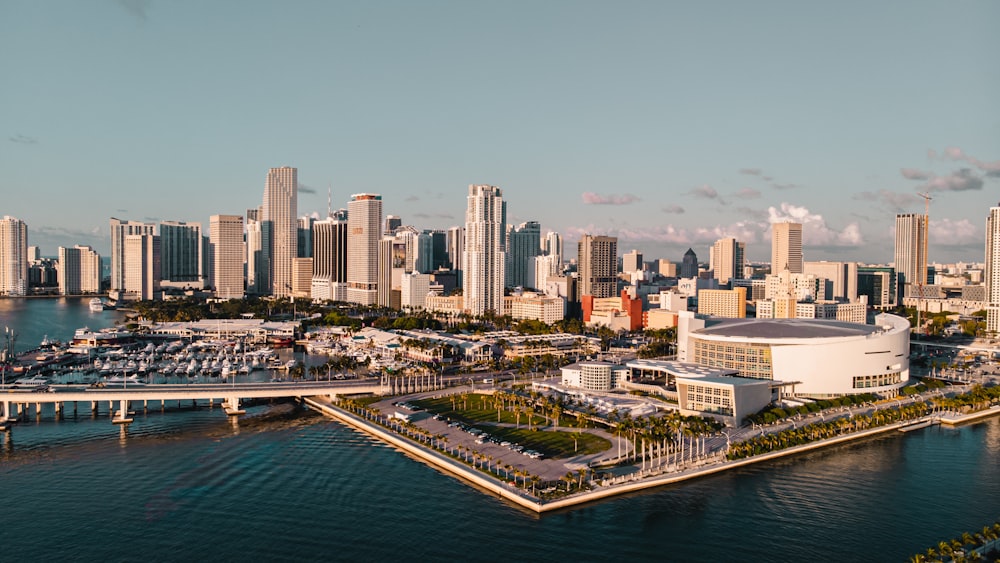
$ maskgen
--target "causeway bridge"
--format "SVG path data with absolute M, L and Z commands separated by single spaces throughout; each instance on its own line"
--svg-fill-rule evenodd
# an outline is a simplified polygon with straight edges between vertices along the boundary
M 42 405 L 53 404 L 57 416 L 61 416 L 68 404 L 76 411 L 80 402 L 86 404 L 96 413 L 100 405 L 108 403 L 114 424 L 127 424 L 132 422 L 128 410 L 140 402 L 146 409 L 151 401 L 163 405 L 168 401 L 189 401 L 208 400 L 211 404 L 218 399 L 228 415 L 237 416 L 244 413 L 240 408 L 240 401 L 250 399 L 325 396 L 332 398 L 339 395 L 370 393 L 383 393 L 387 387 L 377 382 L 344 382 L 301 381 L 295 382 L 217 384 L 127 384 L 120 387 L 98 388 L 73 385 L 41 387 L 36 389 L 0 389 L 0 429 L 8 429 L 10 423 L 26 416 L 33 405 L 37 417 L 41 414 Z

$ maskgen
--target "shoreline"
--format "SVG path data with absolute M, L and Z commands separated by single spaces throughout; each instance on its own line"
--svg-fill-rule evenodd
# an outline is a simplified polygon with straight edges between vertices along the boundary
M 939 423 L 951 426 L 1000 414 L 1000 406 L 954 419 L 944 419 L 939 415 L 929 415 L 913 420 L 901 422 L 770 452 L 738 460 L 716 462 L 670 474 L 646 477 L 634 482 L 601 486 L 593 490 L 575 494 L 549 502 L 544 502 L 509 486 L 500 480 L 482 473 L 435 451 L 407 439 L 337 407 L 331 403 L 327 404 L 315 397 L 302 397 L 305 404 L 348 425 L 397 447 L 427 463 L 523 507 L 539 514 L 574 507 L 592 502 L 648 489 L 666 486 L 738 468 L 821 449 L 895 431 L 906 432 L 908 428 L 915 430 Z

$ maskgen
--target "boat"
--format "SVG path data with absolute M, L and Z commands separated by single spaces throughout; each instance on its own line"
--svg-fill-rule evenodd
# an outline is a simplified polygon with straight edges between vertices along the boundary
M 32 377 L 21 378 L 14 381 L 11 387 L 20 388 L 36 388 L 49 385 L 50 381 L 44 377 L 36 376 L 30 376 Z
M 89 307 L 90 311 L 95 312 L 100 312 L 104 310 L 104 304 L 100 297 L 96 297 L 91 299 L 89 303 Z

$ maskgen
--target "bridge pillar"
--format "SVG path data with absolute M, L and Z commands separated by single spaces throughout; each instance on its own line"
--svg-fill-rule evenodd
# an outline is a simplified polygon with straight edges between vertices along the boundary
M 35 405 L 35 413 L 36 419 L 41 418 L 42 412 L 42 407 L 40 402 L 36 402 Z
M 55 416 L 57 420 L 61 420 L 63 417 L 64 403 L 58 401 L 53 403 L 54 408 L 55 412 Z
M 98 413 L 99 406 L 98 401 L 91 401 L 91 407 L 92 415 L 96 416 Z
M 239 397 L 228 397 L 223 404 L 226 411 L 227 415 L 232 416 L 236 416 L 240 415 L 245 414 L 245 410 L 241 410 L 239 406 Z
M 116 413 L 113 406 L 111 407 L 112 417 L 112 422 L 115 424 L 130 424 L 134 420 L 129 417 L 128 406 L 128 401 L 125 399 L 120 399 L 120 410 Z

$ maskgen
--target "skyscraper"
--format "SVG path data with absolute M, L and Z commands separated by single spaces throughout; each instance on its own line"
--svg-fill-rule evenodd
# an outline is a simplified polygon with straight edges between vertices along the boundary
M 771 273 L 776 274 L 786 270 L 792 273 L 803 273 L 802 224 L 789 222 L 772 223 L 772 248 Z
M 387 234 L 391 234 L 398 228 L 402 226 L 402 221 L 400 217 L 395 215 L 387 215 L 385 218 L 383 232 Z
M 124 242 L 126 237 L 132 235 L 155 235 L 155 225 L 133 221 L 125 221 L 114 218 L 110 218 L 111 240 L 111 281 L 110 290 L 115 291 L 125 290 L 126 255 Z
M 901 274 L 904 286 L 903 295 L 910 295 L 916 286 L 927 284 L 927 216 L 922 214 L 897 214 L 895 225 L 895 268 L 897 273 Z
M 615 297 L 617 292 L 617 237 L 584 235 L 579 244 L 578 259 L 579 296 L 588 295 L 596 298 Z
M 347 260 L 347 301 L 366 305 L 373 305 L 377 303 L 378 269 L 378 253 L 382 222 L 382 196 L 378 194 L 354 194 L 348 205 Z
M 342 209 L 334 213 L 326 219 L 315 222 L 313 226 L 313 287 L 325 286 L 326 290 L 325 295 L 313 295 L 314 299 L 330 299 L 340 301 L 346 300 L 347 267 L 347 234 L 348 230 L 347 211 Z
M 499 187 L 486 185 L 470 185 L 467 201 L 463 263 L 463 291 L 466 309 L 473 315 L 481 315 L 490 310 L 499 316 L 504 314 L 503 294 L 505 278 L 506 255 L 504 245 L 504 240 L 506 229 L 506 205 L 502 197 L 502 191 Z
M 713 272 L 714 278 L 718 280 L 720 284 L 726 284 L 732 279 L 743 279 L 745 243 L 737 242 L 735 238 L 730 237 L 717 240 L 713 245 L 710 252 L 710 268 Z
M 264 256 L 267 261 L 270 280 L 270 294 L 277 296 L 287 296 L 291 294 L 293 261 L 298 255 L 297 192 L 297 169 L 290 167 L 270 168 L 267 175 L 261 214 L 263 245 L 269 248 L 270 252 L 265 248 Z
M 242 299 L 244 295 L 244 262 L 243 217 L 238 215 L 211 215 L 210 220 L 210 245 L 212 249 L 212 280 L 216 297 L 223 299 Z
M 87 293 L 96 293 L 100 291 L 101 273 L 100 256 L 89 246 L 78 245 L 72 248 L 58 247 L 58 254 L 59 265 L 58 270 L 58 282 L 60 293 L 64 295 L 75 295 Z
M 203 269 L 204 262 L 202 238 L 202 228 L 200 223 L 191 223 L 171 221 L 160 222 L 161 256 L 161 273 L 163 280 L 180 284 L 201 287 L 205 281 L 206 273 Z
M 698 277 L 699 266 L 698 265 L 698 259 L 693 249 L 689 248 L 682 258 L 679 277 L 682 278 L 694 278 Z
M 643 270 L 643 254 L 637 250 L 633 249 L 633 250 L 624 254 L 622 260 L 622 273 L 629 273 Z
M 465 237 L 464 227 L 460 226 L 450 227 L 446 232 L 448 259 L 451 269 L 459 273 L 459 277 L 458 284 L 462 283 L 460 274 L 463 269 L 463 260 Z
M 23 221 L 9 216 L 4 216 L 0 221 L 0 295 L 22 296 L 27 294 L 28 282 L 28 261 L 27 226 Z
M 540 226 L 538 222 L 530 221 L 516 226 L 508 226 L 506 242 L 506 261 L 505 286 L 510 287 L 534 287 L 534 258 L 540 253 Z
M 987 311 L 987 322 L 986 331 L 995 335 L 1000 332 L 1000 203 L 994 207 L 990 208 L 986 226 L 985 278 Z
M 309 258 L 313 257 L 312 253 L 313 247 L 312 236 L 313 238 L 313 226 L 316 219 L 310 216 L 300 217 L 297 222 L 297 257 L 302 258 Z
M 264 295 L 269 291 L 270 285 L 267 267 L 267 260 L 265 254 L 265 238 L 263 232 L 263 224 L 260 220 L 248 219 L 246 223 L 246 238 L 245 242 L 246 254 L 246 291 L 251 294 L 258 295 Z
M 125 266 L 123 291 L 125 299 L 146 300 L 152 300 L 161 298 L 161 259 L 160 238 L 152 234 L 132 234 L 124 236 L 123 245 L 124 253 L 123 262 Z

